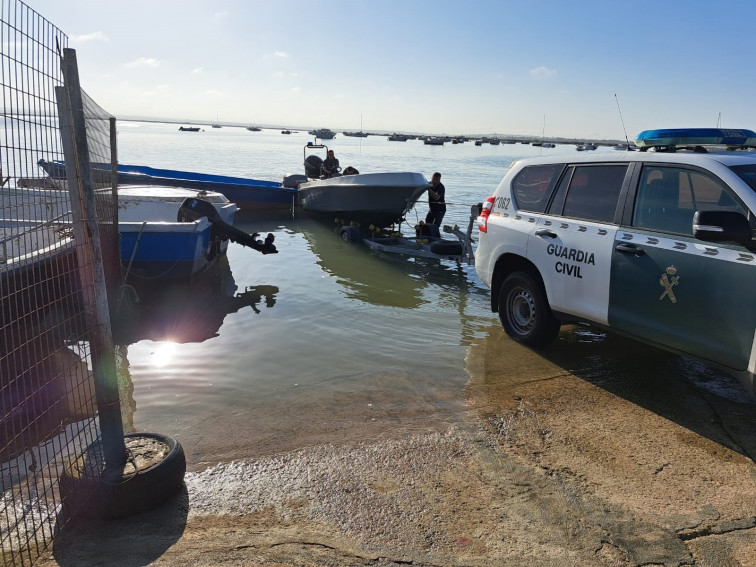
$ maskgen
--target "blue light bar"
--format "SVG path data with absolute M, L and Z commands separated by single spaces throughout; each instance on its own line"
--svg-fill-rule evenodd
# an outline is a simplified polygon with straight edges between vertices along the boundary
M 635 140 L 635 144 L 640 148 L 685 146 L 708 145 L 741 146 L 756 146 L 756 133 L 751 130 L 741 129 L 697 128 L 679 128 L 677 129 L 666 129 L 648 130 L 641 132 Z

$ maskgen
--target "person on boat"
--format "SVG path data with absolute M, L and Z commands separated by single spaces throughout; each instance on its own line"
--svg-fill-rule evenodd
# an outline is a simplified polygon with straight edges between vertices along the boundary
M 323 161 L 321 168 L 321 173 L 325 178 L 329 178 L 335 175 L 338 175 L 341 170 L 338 159 L 336 158 L 333 150 L 328 150 L 326 160 Z
M 357 175 L 360 173 L 357 169 L 352 166 L 347 166 L 342 173 L 344 174 L 342 175 Z
M 438 171 L 432 175 L 431 186 L 428 190 L 429 200 L 429 211 L 425 220 L 426 224 L 433 224 L 440 226 L 446 212 L 445 193 L 445 187 L 441 182 L 441 175 Z

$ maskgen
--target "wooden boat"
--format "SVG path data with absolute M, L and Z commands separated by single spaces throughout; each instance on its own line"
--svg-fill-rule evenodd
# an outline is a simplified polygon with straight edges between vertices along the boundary
M 263 210 L 291 208 L 296 194 L 296 189 L 285 187 L 281 183 L 270 181 L 155 168 L 142 166 L 118 164 L 118 184 L 156 185 L 214 191 L 224 195 L 242 210 Z M 41 159 L 38 163 L 52 179 L 66 179 L 65 164 L 61 161 L 47 162 Z M 109 164 L 93 164 L 97 182 L 108 182 L 111 174 Z

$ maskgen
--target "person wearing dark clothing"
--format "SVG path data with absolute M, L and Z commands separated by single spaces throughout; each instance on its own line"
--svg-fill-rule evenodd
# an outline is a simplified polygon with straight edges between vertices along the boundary
M 335 156 L 333 150 L 328 150 L 326 159 L 323 163 L 321 167 L 321 172 L 324 177 L 329 178 L 335 175 L 338 175 L 341 169 L 339 164 L 339 160 Z
M 445 188 L 441 181 L 441 173 L 435 172 L 432 177 L 431 182 L 431 186 L 428 190 L 429 200 L 429 211 L 425 220 L 426 224 L 434 224 L 440 227 L 446 211 L 445 194 Z

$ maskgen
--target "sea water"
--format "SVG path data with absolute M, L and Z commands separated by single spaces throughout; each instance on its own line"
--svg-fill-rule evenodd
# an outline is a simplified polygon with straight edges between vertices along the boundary
M 279 254 L 267 255 L 231 243 L 227 262 L 194 286 L 167 286 L 146 281 L 155 293 L 148 303 L 130 303 L 138 321 L 116 340 L 125 346 L 121 373 L 125 383 L 122 403 L 127 429 L 171 434 L 183 442 L 191 464 L 246 457 L 335 440 L 378 438 L 403 430 L 456 420 L 464 413 L 468 349 L 475 341 L 500 328 L 496 314 L 490 312 L 489 290 L 479 281 L 473 266 L 371 252 L 366 245 L 344 243 L 331 225 L 288 211 L 271 215 L 237 213 L 236 226 L 248 232 L 274 233 Z M 118 161 L 127 164 L 279 181 L 288 173 L 303 173 L 304 147 L 313 137 L 302 131 L 283 136 L 278 130 L 249 131 L 241 127 L 205 128 L 199 132 L 180 132 L 176 124 L 135 122 L 118 124 Z M 322 142 L 335 151 L 342 167 L 354 166 L 362 173 L 389 171 L 418 171 L 429 179 L 434 171 L 441 171 L 449 209 L 444 222 L 467 230 L 471 207 L 491 195 L 513 161 L 522 157 L 575 151 L 574 145 L 543 149 L 522 144 L 475 145 L 471 142 L 430 147 L 419 140 L 392 143 L 384 136 L 353 138 L 341 135 Z M 405 231 L 426 216 L 426 201 L 408 214 Z

